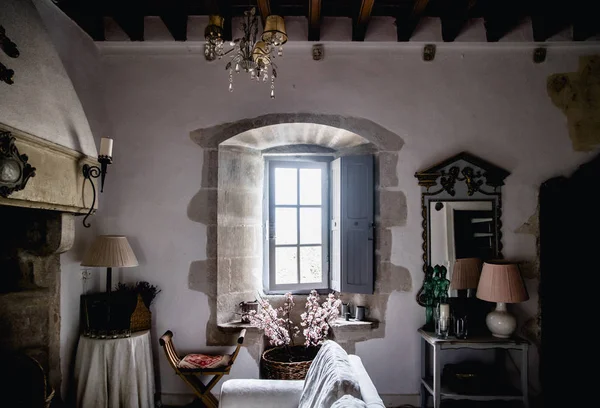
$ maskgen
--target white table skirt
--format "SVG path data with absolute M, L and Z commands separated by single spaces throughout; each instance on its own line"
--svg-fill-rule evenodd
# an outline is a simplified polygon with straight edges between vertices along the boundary
M 134 333 L 131 337 L 107 340 L 93 339 L 84 336 L 80 337 L 77 351 L 74 376 L 77 393 L 77 407 L 84 408 L 152 408 L 154 404 L 154 393 L 155 389 L 150 336 L 149 330 L 144 332 Z

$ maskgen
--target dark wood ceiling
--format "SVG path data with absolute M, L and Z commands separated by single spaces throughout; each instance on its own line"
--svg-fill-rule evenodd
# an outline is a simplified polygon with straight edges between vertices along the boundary
M 84 29 L 94 40 L 101 41 L 105 40 L 103 17 L 113 17 L 132 41 L 144 41 L 144 16 L 159 16 L 176 41 L 187 41 L 187 16 L 217 14 L 225 17 L 225 30 L 227 38 L 231 37 L 231 18 L 241 15 L 252 6 L 256 6 L 261 15 L 276 14 L 284 16 L 306 16 L 308 21 L 308 41 L 319 41 L 323 17 L 347 17 L 352 19 L 352 41 L 364 41 L 371 16 L 386 16 L 395 18 L 398 41 L 409 41 L 420 19 L 425 16 L 440 18 L 443 41 L 454 41 L 470 18 L 484 18 L 488 42 L 498 41 L 528 16 L 531 22 L 535 42 L 543 42 L 568 26 L 573 26 L 573 41 L 582 41 L 600 33 L 600 16 L 596 10 L 597 0 L 255 0 L 54 0 L 60 8 Z

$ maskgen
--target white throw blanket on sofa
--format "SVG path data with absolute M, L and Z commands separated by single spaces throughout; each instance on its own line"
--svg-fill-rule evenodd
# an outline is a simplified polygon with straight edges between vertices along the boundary
M 225 381 L 221 389 L 220 408 L 371 408 L 385 408 L 381 399 L 362 363 L 360 357 L 353 355 L 348 355 L 336 342 L 329 341 L 324 344 L 312 363 L 305 381 L 244 379 L 232 379 Z
M 357 398 L 361 398 L 360 386 L 353 372 L 347 353 L 334 341 L 329 340 L 324 342 L 319 352 L 312 363 L 309 369 L 306 377 L 302 395 L 300 401 L 299 408 L 329 408 L 336 401 L 346 394 Z

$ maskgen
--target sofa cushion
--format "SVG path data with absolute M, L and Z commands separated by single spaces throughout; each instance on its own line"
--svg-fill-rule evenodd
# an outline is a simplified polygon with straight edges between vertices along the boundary
M 312 363 L 309 369 L 306 377 L 302 394 L 300 400 L 299 408 L 331 408 L 332 404 L 345 395 L 349 395 L 357 398 L 361 398 L 360 388 L 357 380 L 354 375 L 346 352 L 334 341 L 329 340 L 324 342 Z
M 349 395 L 345 395 L 332 404 L 330 408 L 368 408 L 364 401 L 361 400 Z

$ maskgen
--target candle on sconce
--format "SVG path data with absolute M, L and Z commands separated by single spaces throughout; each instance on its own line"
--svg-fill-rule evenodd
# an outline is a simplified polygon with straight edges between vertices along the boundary
M 440 318 L 448 318 L 450 317 L 450 313 L 449 304 L 441 304 L 439 305 L 440 311 Z
M 103 156 L 112 157 L 113 143 L 113 139 L 109 138 L 104 138 L 104 136 L 101 140 L 99 156 Z

